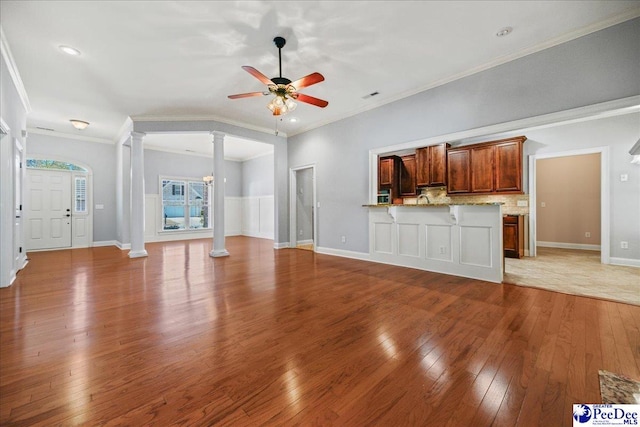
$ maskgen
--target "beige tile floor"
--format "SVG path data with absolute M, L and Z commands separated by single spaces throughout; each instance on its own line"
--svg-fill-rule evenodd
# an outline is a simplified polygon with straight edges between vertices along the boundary
M 623 266 L 605 265 L 600 263 L 600 252 L 589 251 L 539 247 L 537 257 L 526 257 L 519 259 L 505 258 L 505 268 L 504 283 L 535 287 L 564 293 L 598 298 L 623 302 L 640 306 L 640 268 Z

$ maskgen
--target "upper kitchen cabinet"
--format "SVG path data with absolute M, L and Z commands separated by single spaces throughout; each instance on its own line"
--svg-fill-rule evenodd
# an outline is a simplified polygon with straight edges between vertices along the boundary
M 378 189 L 390 189 L 394 184 L 398 182 L 400 169 L 400 158 L 397 156 L 387 156 L 385 157 L 379 157 L 379 163 L 378 178 L 379 182 Z
M 416 155 L 414 154 L 409 155 L 401 156 L 400 187 L 400 197 L 414 196 L 417 194 L 416 189 Z
M 445 143 L 416 149 L 416 187 L 435 186 L 445 186 L 447 181 L 447 149 L 451 146 Z
M 522 169 L 524 136 L 459 147 L 448 150 L 448 184 L 447 189 L 449 194 L 480 194 L 503 193 L 522 193 Z
M 470 150 L 466 148 L 456 148 L 448 150 L 447 159 L 447 192 L 451 194 L 471 193 L 471 185 Z
M 495 162 L 496 166 L 495 181 L 495 192 L 522 192 L 522 172 L 523 144 L 526 139 L 524 136 L 517 139 L 504 141 L 495 145 Z

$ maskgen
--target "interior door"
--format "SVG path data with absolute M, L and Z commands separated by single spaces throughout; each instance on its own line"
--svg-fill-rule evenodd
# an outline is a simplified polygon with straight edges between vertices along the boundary
M 27 179 L 26 196 L 28 201 L 26 215 L 26 245 L 28 250 L 41 249 L 64 248 L 71 247 L 71 176 L 70 172 L 45 170 L 27 169 Z

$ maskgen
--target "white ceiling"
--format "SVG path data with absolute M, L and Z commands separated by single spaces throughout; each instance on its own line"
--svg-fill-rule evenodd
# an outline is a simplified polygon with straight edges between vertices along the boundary
M 1 24 L 33 109 L 28 118 L 28 127 L 113 141 L 127 118 L 212 119 L 273 132 L 276 122 L 266 107 L 269 97 L 229 100 L 226 95 L 265 90 L 263 85 L 240 67 L 249 64 L 270 77 L 278 76 L 278 60 L 273 38 L 279 35 L 288 39 L 283 51 L 283 76 L 295 80 L 317 70 L 327 79 L 300 92 L 330 101 L 325 109 L 302 103 L 278 124 L 280 132 L 292 135 L 326 124 L 611 25 L 640 16 L 640 1 L 303 1 L 277 2 L 253 1 L 1 1 L 0 5 Z M 75 131 L 68 122 L 71 117 L 92 122 L 85 131 Z M 59 51 L 59 44 L 73 46 L 83 53 L 76 58 Z M 514 29 L 507 37 L 496 37 L 496 32 L 507 25 Z M 207 135 L 199 150 L 205 154 L 211 145 Z M 158 144 L 177 144 L 159 137 Z M 363 99 L 365 95 L 377 91 L 380 95 Z M 192 135 L 181 140 L 190 145 Z

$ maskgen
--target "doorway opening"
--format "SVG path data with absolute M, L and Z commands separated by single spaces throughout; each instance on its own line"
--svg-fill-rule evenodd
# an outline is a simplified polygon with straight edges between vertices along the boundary
M 317 246 L 316 210 L 317 205 L 316 198 L 316 176 L 315 165 L 309 165 L 290 169 L 290 247 L 294 248 L 315 251 Z
M 597 147 L 595 148 L 530 156 L 529 166 L 530 210 L 530 235 L 529 248 L 530 256 L 535 257 L 537 253 L 538 241 L 543 245 L 568 249 L 581 249 L 600 250 L 600 264 L 610 264 L 610 217 L 609 208 L 610 204 L 608 147 Z M 541 199 L 538 193 L 538 174 L 539 165 L 543 169 L 548 166 L 554 166 L 550 163 L 537 163 L 553 158 L 555 163 L 582 165 L 595 162 L 599 164 L 599 173 L 590 187 L 594 187 L 599 184 L 599 189 L 590 188 L 588 192 L 576 196 L 569 210 L 564 209 L 565 217 L 553 216 L 546 218 L 541 209 L 549 209 L 546 201 Z M 554 233 L 562 233 L 560 240 L 570 239 L 574 242 L 548 242 L 549 227 L 558 229 Z M 587 227 L 595 222 L 599 222 L 599 230 L 575 229 L 583 224 Z M 566 219 L 570 225 L 569 230 L 565 227 L 557 228 L 554 222 L 560 222 Z M 578 205 L 584 202 L 588 204 L 590 213 L 585 215 Z M 577 180 L 583 184 L 573 189 L 573 193 L 577 193 L 576 189 L 587 190 L 583 180 Z M 540 230 L 541 236 L 538 229 L 540 220 L 547 222 L 546 229 Z M 581 174 L 590 175 L 589 171 L 576 170 L 575 174 Z M 561 200 L 563 196 L 556 194 L 550 195 L 557 200 Z M 576 234 L 572 238 L 568 237 L 567 231 Z M 560 183 L 556 183 L 556 188 L 564 187 Z M 595 201 L 596 195 L 599 195 L 599 201 Z M 588 202 L 583 198 L 592 198 Z M 599 233 L 599 242 L 596 241 Z M 592 156 L 588 155 L 596 155 L 600 158 Z

